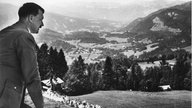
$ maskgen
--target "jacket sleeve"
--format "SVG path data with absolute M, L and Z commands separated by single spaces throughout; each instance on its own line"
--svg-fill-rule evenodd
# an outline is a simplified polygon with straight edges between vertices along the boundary
M 35 50 L 36 45 L 35 41 L 31 34 L 27 33 L 25 33 L 21 35 L 16 39 L 16 46 L 15 44 L 17 56 L 19 60 L 23 77 L 25 81 L 26 85 L 27 88 L 30 96 L 36 107 L 37 108 L 43 108 L 44 105 L 41 87 L 41 81 L 38 69 L 37 59 L 36 48 Z

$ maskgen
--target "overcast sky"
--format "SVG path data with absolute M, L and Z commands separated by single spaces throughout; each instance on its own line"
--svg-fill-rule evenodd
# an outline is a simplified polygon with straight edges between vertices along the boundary
M 65 15 L 68 15 L 74 17 L 78 17 L 78 16 L 87 18 L 92 16 L 95 15 L 95 17 L 99 18 L 99 16 L 102 16 L 102 18 L 107 18 L 111 20 L 119 20 L 123 21 L 127 19 L 128 22 L 135 19 L 137 17 L 142 17 L 147 15 L 162 8 L 166 8 L 167 7 L 172 6 L 186 2 L 191 0 L 2 0 L 0 2 L 4 2 L 12 4 L 17 6 L 20 7 L 23 3 L 28 2 L 34 2 L 42 6 L 46 11 L 58 13 Z M 107 9 L 112 9 L 108 12 Z M 120 19 L 123 18 L 125 19 Z
M 157 2 L 158 3 L 160 1 L 164 2 L 165 1 L 169 3 L 173 3 L 182 2 L 191 1 L 189 0 L 5 0 L 1 2 L 13 3 L 12 4 L 20 5 L 26 2 L 35 2 L 40 4 L 44 6 L 48 5 L 52 5 L 59 6 L 67 4 L 72 4 L 82 2 L 94 2 L 109 3 L 113 3 L 128 4 L 143 4 L 144 6 L 145 2 L 155 2 L 153 3 Z
M 160 0 L 5 0 L 2 2 L 7 2 L 17 4 L 21 4 L 25 2 L 29 2 L 30 1 L 43 4 L 56 4 L 60 5 L 57 3 L 63 3 L 61 4 L 68 3 L 83 2 L 112 2 L 125 4 L 128 3 L 139 3 L 149 1 L 155 1 L 153 2 L 158 1 Z M 185 1 L 183 2 L 187 1 L 191 1 L 189 0 L 165 0 L 168 2 L 172 2 Z

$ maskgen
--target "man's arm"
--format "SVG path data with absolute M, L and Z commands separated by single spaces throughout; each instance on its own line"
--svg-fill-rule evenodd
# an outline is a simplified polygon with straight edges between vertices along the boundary
M 38 69 L 37 58 L 35 47 L 36 44 L 33 38 L 30 34 L 26 33 L 23 33 L 26 35 L 23 35 L 19 36 L 16 40 L 16 46 L 15 46 L 17 50 L 17 55 L 20 61 L 21 70 L 26 84 L 26 86 L 28 90 L 30 96 L 36 107 L 37 108 L 43 108 L 44 104 L 43 100 L 41 84 L 41 81 Z

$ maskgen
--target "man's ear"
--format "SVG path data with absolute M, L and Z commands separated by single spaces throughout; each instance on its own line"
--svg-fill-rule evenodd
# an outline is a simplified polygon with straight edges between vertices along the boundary
M 28 21 L 30 22 L 34 22 L 33 21 L 34 16 L 33 15 L 29 15 L 28 17 Z

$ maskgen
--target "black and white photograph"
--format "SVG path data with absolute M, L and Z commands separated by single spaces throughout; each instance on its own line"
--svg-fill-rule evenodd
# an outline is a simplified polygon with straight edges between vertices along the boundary
M 191 4 L 192 0 L 1 0 L 0 3 L 0 108 L 191 108 L 192 102 L 191 68 L 192 64 L 191 59 Z

